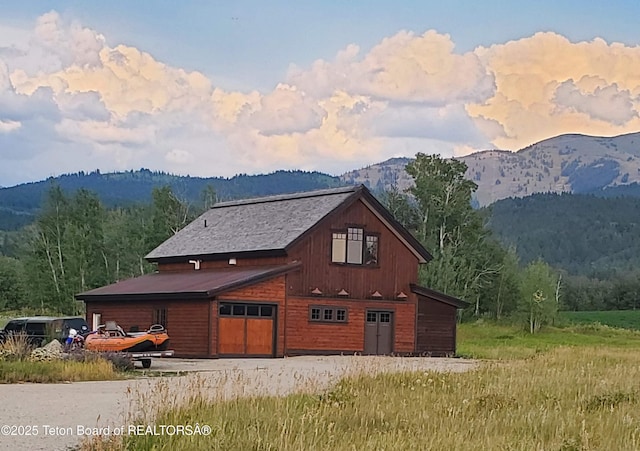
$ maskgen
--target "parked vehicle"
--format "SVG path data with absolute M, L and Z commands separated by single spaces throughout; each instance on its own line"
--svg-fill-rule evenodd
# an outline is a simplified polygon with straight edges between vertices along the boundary
M 56 339 L 62 343 L 68 338 L 70 329 L 75 329 L 80 335 L 84 335 L 89 332 L 89 327 L 84 318 L 80 317 L 62 317 L 35 316 L 31 317 L 23 317 L 10 320 L 0 334 L 0 342 L 3 342 L 8 335 L 22 333 L 27 335 L 29 342 L 36 346 L 40 346 L 46 342 Z

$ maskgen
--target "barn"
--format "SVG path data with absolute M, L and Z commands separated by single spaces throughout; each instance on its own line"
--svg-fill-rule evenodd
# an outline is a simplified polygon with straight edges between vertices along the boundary
M 363 185 L 218 203 L 146 256 L 148 260 L 157 264 L 156 272 L 81 293 L 75 296 L 86 303 L 87 320 L 93 327 L 111 320 L 116 321 L 126 330 L 144 328 L 158 322 L 168 329 L 176 355 L 187 357 L 276 357 L 297 355 L 355 353 L 445 356 L 454 354 L 456 347 L 456 310 L 469 304 L 456 298 L 418 285 L 418 267 L 432 258 L 428 251 L 405 229 Z

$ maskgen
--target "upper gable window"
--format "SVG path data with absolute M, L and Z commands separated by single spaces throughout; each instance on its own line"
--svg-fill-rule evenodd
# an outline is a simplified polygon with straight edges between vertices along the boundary
M 376 266 L 378 263 L 378 235 L 366 234 L 363 228 L 350 227 L 345 231 L 335 231 L 332 235 L 332 263 L 344 263 L 354 265 L 367 265 Z

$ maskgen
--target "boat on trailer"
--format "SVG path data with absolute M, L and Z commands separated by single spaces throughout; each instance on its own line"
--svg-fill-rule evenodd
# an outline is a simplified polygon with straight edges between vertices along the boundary
M 147 352 L 166 351 L 169 345 L 169 336 L 166 329 L 161 324 L 153 324 L 147 331 L 141 332 L 131 332 L 127 333 L 114 322 L 110 321 L 104 325 L 100 325 L 96 331 L 92 332 L 85 337 L 84 343 L 85 349 L 96 351 L 109 352 L 143 353 Z

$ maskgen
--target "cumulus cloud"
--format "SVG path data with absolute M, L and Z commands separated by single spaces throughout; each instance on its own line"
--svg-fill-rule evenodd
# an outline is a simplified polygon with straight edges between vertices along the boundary
M 488 136 L 497 147 L 516 150 L 542 139 L 565 133 L 581 133 L 595 135 L 616 135 L 640 130 L 638 117 L 640 89 L 640 47 L 631 47 L 618 43 L 609 43 L 599 38 L 589 41 L 574 43 L 557 33 L 536 33 L 531 37 L 478 49 L 474 52 L 494 76 L 496 83 L 496 94 L 483 103 L 469 103 L 466 108 L 473 117 L 481 117 L 497 121 L 504 131 L 503 135 Z
M 261 98 L 257 111 L 250 113 L 248 119 L 251 125 L 265 135 L 280 135 L 294 133 L 302 133 L 312 129 L 319 128 L 327 114 L 315 99 L 310 98 L 304 93 L 291 86 L 280 84 L 273 92 Z
M 117 170 L 141 167 L 205 176 L 263 172 L 279 169 L 307 169 L 338 173 L 395 156 L 411 156 L 419 151 L 454 156 L 488 148 L 518 149 L 547 137 L 563 133 L 616 134 L 640 130 L 640 49 L 598 39 L 575 43 L 556 33 L 538 33 L 531 37 L 457 53 L 452 37 L 430 30 L 420 34 L 402 30 L 367 50 L 349 43 L 331 59 L 318 60 L 307 67 L 291 66 L 284 80 L 271 91 L 236 92 L 223 89 L 199 71 L 187 71 L 158 60 L 147 51 L 123 44 L 108 46 L 103 35 L 53 11 L 38 18 L 32 30 L 13 32 L 11 41 L 0 41 L 0 147 L 4 162 L 19 161 L 20 167 L 6 163 L 0 170 L 0 184 L 50 176 L 53 167 L 58 172 L 95 169 Z
M 444 105 L 454 102 L 481 101 L 492 95 L 494 88 L 493 78 L 474 53 L 458 54 L 454 52 L 454 45 L 450 37 L 431 30 L 417 37 L 414 33 L 403 31 L 385 39 L 362 58 L 358 58 L 360 52 L 358 46 L 350 45 L 338 54 L 334 62 L 316 61 L 310 70 L 305 71 L 293 66 L 289 72 L 288 81 L 306 91 L 324 95 L 340 90 L 387 100 L 417 102 L 435 105 Z
M 557 88 L 553 99 L 560 109 L 567 108 L 588 115 L 590 118 L 607 122 L 617 125 L 623 125 L 635 117 L 638 117 L 638 113 L 634 109 L 631 95 L 628 90 L 620 90 L 616 83 L 604 87 L 598 86 L 591 92 L 582 91 L 571 79 L 560 84 Z

